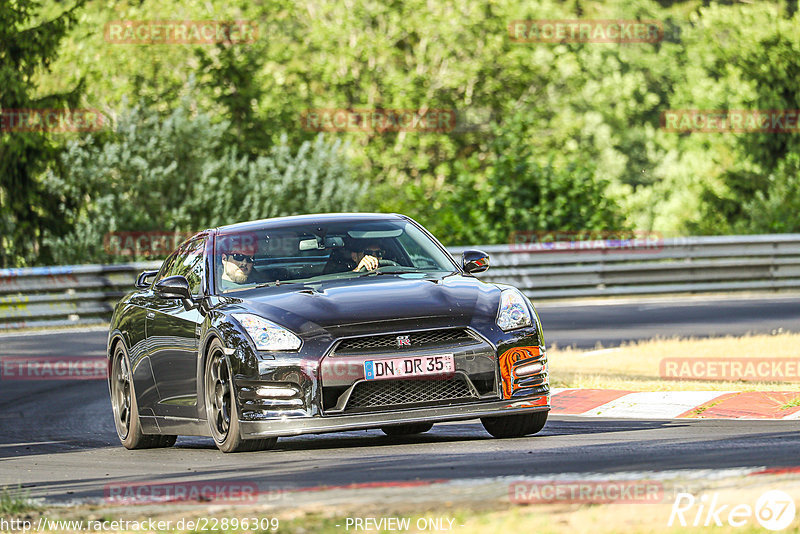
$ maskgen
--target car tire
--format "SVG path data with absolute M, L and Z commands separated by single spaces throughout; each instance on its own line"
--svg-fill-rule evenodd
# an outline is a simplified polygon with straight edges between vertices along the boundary
M 109 377 L 109 387 L 116 432 L 123 446 L 129 450 L 166 447 L 173 446 L 177 439 L 177 435 L 160 435 L 144 434 L 139 419 L 139 413 L 129 359 L 123 343 L 117 343 L 112 359 L 111 373 Z
M 537 433 L 545 426 L 549 412 L 544 411 L 526 414 L 481 418 L 481 422 L 487 432 L 496 438 L 515 438 Z
M 388 436 L 399 436 L 419 434 L 429 431 L 433 427 L 433 423 L 406 423 L 408 424 L 388 425 L 380 427 L 381 431 Z
M 223 346 L 219 340 L 215 339 L 210 345 L 205 365 L 204 380 L 204 387 L 206 414 L 211 435 L 220 451 L 227 453 L 243 452 L 272 449 L 277 442 L 277 438 L 253 439 L 243 439 L 241 435 L 235 392 L 230 363 L 224 353 Z

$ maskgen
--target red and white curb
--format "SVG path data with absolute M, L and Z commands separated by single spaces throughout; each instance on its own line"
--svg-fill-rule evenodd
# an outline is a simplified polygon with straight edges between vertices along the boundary
M 695 419 L 745 419 L 800 420 L 800 391 L 727 392 L 723 391 L 689 391 L 641 392 L 618 390 L 590 389 L 555 389 L 551 389 L 551 414 L 556 415 L 577 415 L 591 417 L 658 419 L 690 418 Z

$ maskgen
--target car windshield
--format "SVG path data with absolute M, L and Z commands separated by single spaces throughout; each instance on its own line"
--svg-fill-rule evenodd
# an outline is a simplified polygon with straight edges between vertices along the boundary
M 218 292 L 225 293 L 287 283 L 309 283 L 395 273 L 449 273 L 455 271 L 455 266 L 448 256 L 421 230 L 413 223 L 401 220 L 366 221 L 302 224 L 294 226 L 268 227 L 253 230 L 220 232 L 216 237 L 214 247 L 215 278 Z

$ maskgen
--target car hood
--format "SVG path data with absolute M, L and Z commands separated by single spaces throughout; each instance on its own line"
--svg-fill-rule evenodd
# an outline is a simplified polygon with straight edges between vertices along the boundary
M 467 326 L 477 320 L 493 322 L 497 312 L 500 290 L 495 286 L 472 277 L 454 274 L 441 277 L 431 276 L 387 274 L 368 278 L 329 281 L 311 286 L 292 285 L 264 288 L 252 291 L 231 308 L 233 312 L 249 311 L 278 323 L 302 335 L 312 335 L 323 330 L 335 336 L 367 331 L 444 326 Z

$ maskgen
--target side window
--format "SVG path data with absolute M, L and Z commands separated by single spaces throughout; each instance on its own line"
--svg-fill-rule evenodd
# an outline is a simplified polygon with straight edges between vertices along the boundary
M 175 260 L 170 267 L 167 276 L 181 275 L 187 278 L 192 295 L 199 295 L 202 283 L 204 263 L 203 257 L 205 246 L 205 238 L 199 238 L 187 243 L 178 250 Z
M 162 264 L 156 277 L 153 281 L 154 283 L 170 275 L 170 272 L 177 256 L 179 251 L 175 251 L 166 258 Z

